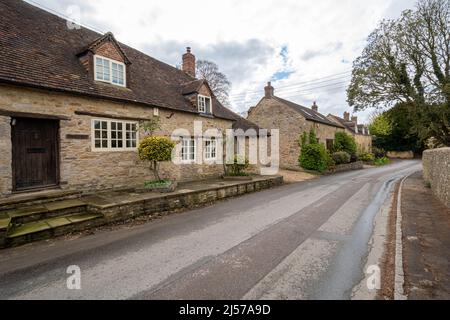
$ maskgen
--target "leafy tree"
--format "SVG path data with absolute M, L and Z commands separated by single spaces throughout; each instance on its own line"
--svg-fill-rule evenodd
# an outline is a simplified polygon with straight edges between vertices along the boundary
M 217 99 L 224 105 L 229 106 L 229 92 L 231 88 L 231 82 L 227 79 L 226 75 L 219 71 L 219 67 L 213 62 L 205 60 L 199 60 L 196 65 L 196 69 L 197 78 L 208 80 L 207 81 Z
M 335 135 L 335 139 L 333 148 L 334 152 L 345 152 L 351 155 L 355 155 L 357 150 L 357 146 L 354 137 L 344 132 L 337 132 Z
M 372 122 L 369 127 L 370 131 L 371 134 L 375 136 L 389 136 L 392 132 L 392 125 L 390 121 L 385 113 L 381 113 L 377 115 L 372 119 Z
M 393 108 L 375 117 L 370 127 L 372 133 L 375 137 L 374 142 L 374 146 L 389 151 L 407 151 L 411 150 L 415 152 L 421 152 L 424 148 L 423 140 L 418 137 L 418 135 L 411 131 L 412 116 L 407 105 L 403 104 L 398 104 Z
M 400 102 L 408 107 L 411 121 L 410 131 L 416 133 L 422 141 L 432 136 L 444 144 L 450 145 L 450 0 L 419 0 L 415 10 L 405 10 L 398 20 L 383 20 L 375 31 L 369 36 L 367 45 L 362 54 L 354 63 L 351 83 L 347 91 L 348 101 L 357 111 L 371 107 L 378 108 L 392 107 Z
M 176 144 L 173 141 L 166 137 L 148 136 L 141 141 L 138 148 L 139 156 L 141 160 L 150 162 L 150 167 L 157 181 L 161 181 L 159 173 L 159 167 L 161 162 L 170 161 L 172 156 L 172 152 Z

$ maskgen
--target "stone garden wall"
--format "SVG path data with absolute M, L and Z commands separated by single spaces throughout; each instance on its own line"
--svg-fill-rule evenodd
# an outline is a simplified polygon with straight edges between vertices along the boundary
M 446 206 L 450 208 L 450 148 L 442 148 L 440 149 L 428 150 L 423 153 L 423 166 L 424 180 L 430 183 L 433 192 Z

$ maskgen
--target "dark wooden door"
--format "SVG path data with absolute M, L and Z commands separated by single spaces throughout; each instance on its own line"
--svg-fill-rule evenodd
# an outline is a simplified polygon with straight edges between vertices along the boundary
M 57 185 L 59 180 L 58 167 L 58 133 L 59 123 L 55 120 L 50 120 L 26 118 L 15 118 L 12 122 L 12 139 L 13 161 L 13 184 L 15 190 L 18 191 L 33 188 L 37 188 Z

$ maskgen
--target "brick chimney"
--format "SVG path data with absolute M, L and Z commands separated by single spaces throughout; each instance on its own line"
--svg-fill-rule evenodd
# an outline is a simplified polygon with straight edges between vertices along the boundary
M 268 82 L 267 86 L 265 88 L 265 96 L 266 98 L 270 98 L 274 96 L 274 88 L 271 84 L 271 82 Z
M 191 48 L 189 47 L 187 47 L 187 51 L 182 57 L 182 70 L 188 74 L 189 75 L 195 78 L 196 72 L 196 58 L 191 52 Z
M 311 108 L 312 110 L 318 112 L 318 107 L 315 100 Z
M 353 116 L 351 119 L 351 123 L 352 122 L 356 124 L 358 123 L 358 117 L 357 116 Z
M 344 120 L 348 122 L 350 121 L 350 113 L 348 112 L 344 112 Z

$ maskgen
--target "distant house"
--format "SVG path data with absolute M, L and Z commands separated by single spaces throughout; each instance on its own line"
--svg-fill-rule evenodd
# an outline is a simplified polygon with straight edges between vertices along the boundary
M 346 128 L 340 124 L 330 120 L 325 116 L 319 112 L 318 107 L 315 102 L 311 108 L 305 107 L 287 100 L 275 96 L 273 87 L 270 82 L 265 88 L 265 95 L 256 106 L 251 108 L 248 113 L 248 120 L 263 128 L 280 130 L 280 168 L 294 169 L 299 167 L 299 157 L 300 153 L 299 138 L 302 133 L 309 133 L 313 128 L 316 133 L 319 142 L 325 144 L 330 151 L 334 142 L 336 132 L 343 132 Z
M 359 152 L 372 152 L 372 137 L 370 131 L 368 127 L 362 124 L 358 124 L 358 118 L 355 116 L 350 119 L 350 112 L 345 112 L 343 118 L 330 114 L 326 117 L 330 120 L 342 125 L 346 127 L 346 132 L 352 135 L 355 139 L 357 146 Z
M 117 41 L 111 33 L 102 35 L 85 28 L 70 28 L 65 20 L 22 1 L 0 1 L 0 148 L 0 195 L 46 188 L 79 189 L 101 189 L 136 185 L 153 178 L 147 165 L 138 159 L 137 147 L 144 134 L 140 127 L 141 123 L 157 116 L 161 119 L 161 129 L 155 134 L 169 136 L 176 128 L 184 128 L 193 133 L 194 121 L 202 121 L 204 130 L 212 128 L 221 130 L 258 127 L 225 107 L 219 102 L 206 81 L 195 79 L 196 60 L 189 47 L 183 57 L 182 71 Z M 181 158 L 185 165 L 180 166 L 169 163 L 162 167 L 163 176 L 179 180 L 193 180 L 223 174 L 223 166 L 218 164 L 196 164 L 199 158 L 214 161 L 218 155 L 217 145 L 213 138 L 201 142 L 194 135 L 182 138 Z M 203 148 L 199 148 L 199 143 L 204 143 Z

